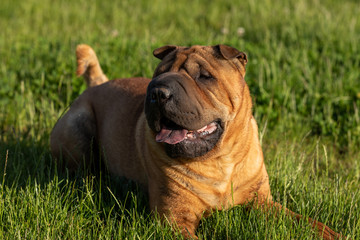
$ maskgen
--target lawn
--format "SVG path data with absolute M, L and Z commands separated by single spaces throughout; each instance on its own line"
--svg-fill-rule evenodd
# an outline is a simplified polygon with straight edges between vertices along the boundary
M 87 43 L 95 49 L 103 68 L 109 79 L 134 76 L 150 76 L 159 62 L 152 54 L 152 50 L 163 45 L 206 45 L 227 44 L 246 52 L 249 59 L 246 78 L 254 101 L 253 111 L 258 124 L 273 196 L 275 200 L 296 212 L 319 220 L 352 239 L 360 239 L 360 23 L 360 3 L 356 0 L 326 0 L 322 1 L 302 0 L 248 0 L 244 1 L 222 0 L 173 1 L 169 0 L 114 1 L 28 0 L 2 0 L 0 9 L 0 239 L 176 239 L 168 225 L 162 225 L 157 215 L 151 214 L 147 206 L 147 196 L 132 182 L 103 173 L 95 173 L 84 170 L 73 176 L 57 170 L 49 150 L 49 137 L 52 127 L 71 103 L 85 88 L 84 80 L 76 77 L 75 47 L 81 43 Z M 228 211 L 216 212 L 210 217 L 202 220 L 197 232 L 200 239 L 312 239 L 317 237 L 306 222 L 295 223 L 281 214 L 278 218 L 238 206 Z

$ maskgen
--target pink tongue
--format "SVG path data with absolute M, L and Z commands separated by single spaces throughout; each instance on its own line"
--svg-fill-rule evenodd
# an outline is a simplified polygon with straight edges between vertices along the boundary
M 188 132 L 186 129 L 178 130 L 172 130 L 164 128 L 162 128 L 160 132 L 156 135 L 156 141 L 159 142 L 165 142 L 169 144 L 175 144 L 180 142 L 184 140 Z

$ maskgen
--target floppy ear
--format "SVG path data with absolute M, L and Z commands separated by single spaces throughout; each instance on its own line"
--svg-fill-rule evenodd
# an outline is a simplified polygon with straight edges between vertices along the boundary
M 177 46 L 172 45 L 169 45 L 165 46 L 158 48 L 153 51 L 153 55 L 157 58 L 161 60 L 165 57 L 170 53 L 178 48 Z
M 240 51 L 235 48 L 225 45 L 219 45 L 215 46 L 219 49 L 219 51 L 224 58 L 228 60 L 235 58 L 238 58 L 241 63 L 245 66 L 248 61 L 247 59 L 247 55 L 243 52 Z

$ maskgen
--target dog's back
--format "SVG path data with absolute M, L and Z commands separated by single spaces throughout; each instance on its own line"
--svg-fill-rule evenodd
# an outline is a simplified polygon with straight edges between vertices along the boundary
M 145 184 L 145 178 L 139 174 L 135 174 L 141 167 L 138 162 L 139 157 L 134 155 L 137 151 L 131 148 L 135 148 L 136 123 L 143 111 L 146 89 L 150 80 L 145 78 L 138 78 L 118 79 L 109 81 L 102 71 L 95 53 L 88 45 L 79 45 L 77 48 L 77 61 L 78 65 L 77 72 L 78 76 L 83 76 L 89 88 L 73 102 L 68 111 L 63 117 L 59 119 L 51 134 L 50 142 L 53 155 L 63 167 L 67 167 L 70 171 L 74 171 L 80 167 L 86 165 L 86 167 L 98 164 L 98 160 L 102 157 L 108 167 L 110 165 L 109 171 L 115 174 L 127 177 L 140 183 Z M 137 179 L 128 176 L 138 176 Z M 106 162 L 111 160 L 111 165 Z M 107 146 L 100 148 L 100 146 Z

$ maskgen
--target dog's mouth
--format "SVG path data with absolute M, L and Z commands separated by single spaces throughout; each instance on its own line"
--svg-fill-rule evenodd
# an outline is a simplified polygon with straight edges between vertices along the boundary
M 213 149 L 221 137 L 223 130 L 222 124 L 221 120 L 215 120 L 196 130 L 190 130 L 177 124 L 169 119 L 163 117 L 160 121 L 160 130 L 156 132 L 155 140 L 160 143 L 164 143 L 166 152 L 169 156 L 174 158 L 178 157 L 193 158 L 198 157 L 204 155 L 208 152 Z
M 218 128 L 220 124 L 216 121 L 210 123 L 195 131 L 185 129 L 173 122 L 166 118 L 161 119 L 161 130 L 157 133 L 156 138 L 156 142 L 164 142 L 168 144 L 177 144 L 186 140 L 189 141 L 205 140 L 213 134 Z

